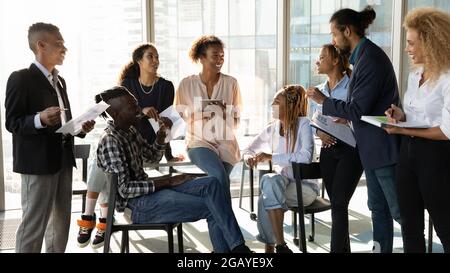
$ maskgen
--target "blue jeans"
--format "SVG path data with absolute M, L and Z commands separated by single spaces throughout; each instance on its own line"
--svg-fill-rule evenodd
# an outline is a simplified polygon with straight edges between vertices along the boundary
M 244 243 L 244 239 L 232 210 L 232 208 L 222 187 L 214 177 L 204 177 L 186 182 L 173 188 L 161 190 L 151 194 L 129 199 L 128 206 L 132 211 L 132 221 L 135 223 L 164 223 L 187 222 L 193 222 L 203 219 L 207 219 L 210 238 L 215 252 L 220 253 L 228 252 L 237 246 Z
M 256 238 L 259 241 L 266 244 L 272 245 L 276 243 L 273 231 L 272 222 L 270 221 L 268 211 L 270 210 L 281 209 L 288 210 L 288 207 L 296 207 L 298 202 L 297 199 L 296 183 L 291 181 L 279 174 L 272 173 L 270 174 L 266 174 L 262 177 L 260 185 L 261 193 L 258 202 L 258 217 L 257 226 L 259 233 Z M 317 193 L 307 184 L 303 183 L 302 190 L 303 204 L 307 206 L 313 203 L 317 197 Z
M 400 212 L 397 197 L 395 175 L 395 165 L 371 170 L 365 170 L 368 194 L 368 206 L 372 213 L 373 237 L 374 244 L 379 244 L 381 254 L 382 253 L 392 253 L 393 247 L 393 219 L 401 224 L 400 217 Z
M 230 181 L 229 176 L 233 168 L 233 165 L 222 161 L 218 155 L 213 150 L 206 148 L 200 147 L 198 148 L 194 148 L 188 149 L 188 155 L 192 163 L 193 163 L 203 171 L 206 172 L 210 176 L 216 177 L 219 181 L 219 182 L 223 187 L 231 203 L 230 186 Z

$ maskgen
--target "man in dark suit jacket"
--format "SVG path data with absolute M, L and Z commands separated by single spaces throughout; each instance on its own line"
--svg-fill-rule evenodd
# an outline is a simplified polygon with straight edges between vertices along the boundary
M 311 87 L 308 91 L 308 97 L 318 103 L 323 104 L 323 114 L 344 119 L 351 123 L 357 143 L 361 160 L 365 170 L 368 192 L 368 204 L 372 214 L 374 249 L 386 253 L 392 252 L 393 242 L 393 219 L 400 223 L 400 214 L 397 200 L 395 180 L 395 166 L 398 159 L 399 141 L 397 137 L 388 135 L 385 131 L 362 121 L 361 115 L 381 116 L 392 104 L 396 105 L 400 104 L 397 82 L 393 66 L 384 51 L 365 37 L 365 31 L 375 19 L 376 13 L 370 6 L 360 13 L 350 9 L 344 9 L 336 12 L 330 20 L 333 43 L 340 51 L 352 53 L 350 62 L 354 66 L 348 89 L 348 102 L 327 98 L 318 90 Z
M 14 72 L 10 75 L 7 85 L 5 105 L 6 113 L 6 129 L 13 134 L 13 171 L 21 174 L 21 192 L 23 216 L 16 235 L 16 252 L 40 252 L 45 233 L 46 247 L 46 252 L 65 252 L 70 224 L 72 186 L 72 169 L 75 165 L 73 150 L 73 137 L 69 135 L 64 135 L 54 132 L 72 118 L 64 79 L 59 76 L 55 66 L 62 65 L 67 50 L 64 44 L 64 40 L 57 27 L 51 24 L 37 23 L 29 27 L 28 38 L 30 49 L 34 52 L 36 60 L 29 68 Z M 93 129 L 95 121 L 90 121 L 83 124 L 81 137 Z

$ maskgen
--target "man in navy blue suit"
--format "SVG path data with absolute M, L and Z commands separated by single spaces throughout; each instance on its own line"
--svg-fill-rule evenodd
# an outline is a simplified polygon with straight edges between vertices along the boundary
M 399 138 L 391 136 L 381 129 L 361 121 L 361 116 L 365 115 L 374 116 L 382 116 L 391 104 L 399 105 L 399 96 L 397 82 L 393 67 L 388 57 L 381 48 L 365 37 L 365 31 L 376 18 L 376 12 L 370 7 L 366 7 L 361 13 L 350 9 L 339 10 L 331 17 L 330 24 L 333 45 L 343 53 L 351 53 L 350 63 L 354 66 L 348 89 L 348 102 L 325 97 L 319 90 L 311 87 L 308 91 L 308 97 L 318 103 L 323 105 L 323 114 L 339 118 L 344 122 L 349 122 L 354 132 L 361 160 L 365 170 L 368 192 L 368 206 L 372 213 L 374 250 L 386 253 L 392 252 L 393 244 L 393 219 L 400 223 L 400 214 L 397 200 L 395 178 L 395 166 L 398 160 Z

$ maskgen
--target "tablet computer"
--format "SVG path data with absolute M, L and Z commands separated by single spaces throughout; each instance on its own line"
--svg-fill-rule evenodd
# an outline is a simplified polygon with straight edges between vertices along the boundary
M 217 105 L 221 107 L 224 107 L 225 105 L 225 103 L 223 99 L 204 99 L 200 102 L 202 102 L 202 109 L 204 109 L 209 105 Z

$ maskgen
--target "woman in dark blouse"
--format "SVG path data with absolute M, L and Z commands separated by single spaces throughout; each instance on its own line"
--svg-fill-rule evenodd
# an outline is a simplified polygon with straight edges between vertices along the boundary
M 158 115 L 173 104 L 174 96 L 174 87 L 172 82 L 161 77 L 157 72 L 159 65 L 159 57 L 158 52 L 155 46 L 151 44 L 142 44 L 135 49 L 132 54 L 132 61 L 124 67 L 120 75 L 119 84 L 125 87 L 136 97 L 138 104 L 142 109 L 142 113 L 151 118 L 158 119 Z M 142 119 L 137 126 L 137 129 L 147 142 L 151 144 L 155 141 L 156 134 L 147 119 Z M 165 153 L 165 156 L 168 161 L 181 161 L 185 158 L 181 155 L 175 157 L 172 156 L 170 144 L 168 142 Z

